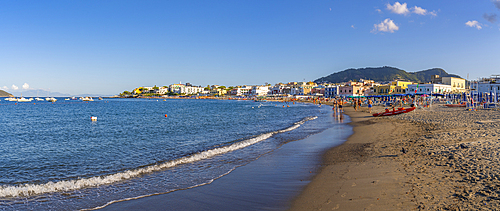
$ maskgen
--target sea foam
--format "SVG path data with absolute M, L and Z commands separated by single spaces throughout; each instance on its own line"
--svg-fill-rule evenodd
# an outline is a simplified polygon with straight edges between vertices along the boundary
M 232 145 L 225 146 L 204 151 L 170 161 L 141 168 L 130 170 L 109 175 L 86 178 L 82 178 L 71 180 L 54 182 L 50 182 L 42 184 L 25 184 L 14 186 L 4 186 L 0 187 L 0 197 L 25 197 L 42 194 L 56 192 L 72 191 L 84 188 L 93 187 L 97 187 L 101 185 L 105 185 L 133 178 L 141 175 L 163 170 L 179 165 L 195 162 L 240 149 L 244 148 L 265 140 L 273 136 L 274 134 L 287 132 L 296 129 L 306 122 L 318 118 L 315 116 L 311 117 L 307 117 L 287 128 L 280 130 L 261 134 L 255 137 L 231 144 Z

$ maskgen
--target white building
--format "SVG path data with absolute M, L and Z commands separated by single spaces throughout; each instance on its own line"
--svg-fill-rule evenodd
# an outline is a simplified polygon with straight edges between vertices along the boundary
M 174 93 L 178 94 L 182 94 L 185 93 L 185 85 L 183 84 L 173 84 L 169 86 L 169 90 Z
M 204 88 L 200 86 L 193 86 L 181 84 L 173 84 L 169 86 L 169 90 L 174 93 L 181 94 L 185 94 L 187 95 L 192 94 L 196 94 L 204 91 Z
M 268 94 L 269 92 L 269 86 L 253 86 L 251 90 L 251 95 L 254 96 L 264 96 Z
M 339 96 L 339 87 L 341 86 L 337 85 L 330 85 L 325 88 L 325 93 L 324 93 L 326 98 L 334 98 L 338 96 Z
M 230 93 L 231 95 L 236 96 L 249 96 L 253 87 L 251 86 L 244 86 L 242 87 L 237 87 L 231 90 Z
M 298 95 L 304 95 L 304 89 L 300 87 L 295 87 L 290 89 L 290 94 L 295 96 Z
M 289 94 L 290 92 L 290 87 L 286 85 L 282 84 L 276 84 L 276 85 L 270 88 L 270 94 L 274 95 L 278 95 Z
M 169 92 L 169 88 L 167 87 L 159 87 L 159 91 L 158 89 L 157 93 L 163 95 L 168 93 Z
M 484 78 L 479 81 L 473 82 L 470 83 L 470 90 L 474 92 L 477 91 L 477 92 L 488 93 L 494 93 L 499 94 L 500 92 L 500 75 L 496 75 L 489 78 Z
M 185 87 L 185 91 L 184 93 L 189 95 L 190 94 L 196 94 L 200 93 L 204 91 L 204 87 L 198 86 L 187 86 Z
M 437 94 L 435 93 L 444 94 L 451 93 L 452 91 L 452 87 L 451 85 L 439 84 L 410 84 L 406 90 L 406 93 L 411 94 Z
M 500 93 L 500 83 L 479 83 L 474 86 L 477 86 L 477 91 L 479 92 L 488 93 L 492 92 L 493 93 Z

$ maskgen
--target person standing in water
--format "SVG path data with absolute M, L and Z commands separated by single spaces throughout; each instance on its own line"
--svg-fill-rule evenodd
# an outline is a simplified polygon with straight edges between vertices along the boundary
M 338 104 L 339 112 L 343 112 L 343 101 L 341 97 L 338 101 Z

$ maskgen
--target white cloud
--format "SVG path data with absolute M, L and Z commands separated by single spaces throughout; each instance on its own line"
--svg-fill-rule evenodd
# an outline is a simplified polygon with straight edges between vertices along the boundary
M 22 87 L 22 88 L 26 90 L 29 89 L 29 84 L 25 83 L 24 83 Z
M 431 12 L 421 7 L 415 6 L 410 8 L 410 10 L 407 6 L 407 2 L 402 4 L 398 2 L 397 2 L 393 4 L 395 5 L 387 4 L 386 7 L 387 5 L 387 10 L 389 10 L 394 13 L 404 15 L 409 15 L 410 13 L 414 13 L 420 15 L 426 15 L 437 16 L 437 12 L 435 11 L 433 11 Z
M 374 10 L 377 11 L 379 13 L 383 13 L 382 10 L 378 9 Z
M 6 90 L 10 89 L 6 86 L 1 87 L 5 90 Z
M 410 13 L 409 9 L 407 7 L 407 3 L 399 4 L 401 3 L 397 2 L 393 5 L 387 4 L 387 9 L 394 13 L 399 14 L 401 14 L 406 15 Z
M 465 23 L 467 26 L 471 27 L 475 27 L 479 30 L 483 28 L 482 27 L 480 23 L 478 21 L 474 20 L 473 21 L 469 21 Z
M 18 86 L 12 85 L 12 89 L 14 90 L 18 90 L 20 88 L 16 87 Z
M 329 8 L 330 11 L 333 9 Z
M 388 32 L 392 33 L 395 31 L 399 30 L 399 27 L 390 19 L 388 18 L 378 24 L 374 24 L 374 28 L 372 31 L 372 33 L 375 33 L 379 31 L 384 32 Z
M 415 6 L 410 9 L 412 9 L 412 13 L 414 13 L 420 15 L 424 15 L 424 16 L 426 15 L 437 16 L 437 12 L 435 11 L 430 12 L 427 10 L 417 6 Z
M 355 26 L 353 25 L 351 25 L 351 28 L 355 29 Z
M 427 14 L 427 10 L 417 6 L 415 6 L 412 8 L 413 12 L 413 13 L 421 15 L 425 15 Z

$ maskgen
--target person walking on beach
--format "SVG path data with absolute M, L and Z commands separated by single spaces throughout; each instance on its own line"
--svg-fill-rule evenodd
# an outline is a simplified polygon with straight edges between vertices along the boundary
M 352 103 L 355 111 L 357 111 L 357 106 L 358 102 L 357 104 L 357 99 L 353 99 Z
M 357 102 L 359 104 L 357 105 L 358 109 L 362 110 L 361 109 L 362 102 L 360 97 Z
M 372 103 L 373 103 L 371 99 L 368 99 L 368 109 L 370 114 L 372 111 Z
M 343 112 L 343 101 L 341 97 L 338 101 L 338 104 L 339 112 Z

